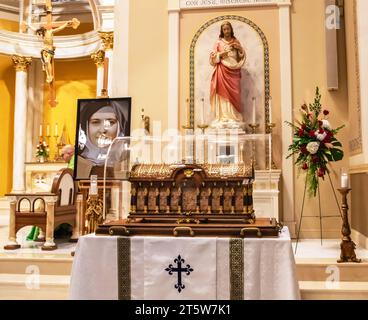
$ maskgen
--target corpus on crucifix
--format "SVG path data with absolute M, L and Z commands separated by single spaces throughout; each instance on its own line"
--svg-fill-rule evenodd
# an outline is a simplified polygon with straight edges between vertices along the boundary
M 51 0 L 46 0 L 45 7 L 46 9 L 47 19 L 46 23 L 37 23 L 33 25 L 29 25 L 23 21 L 22 26 L 24 32 L 27 28 L 27 27 L 34 31 L 37 35 L 41 37 L 43 41 L 43 45 L 41 51 L 41 58 L 43 69 L 46 74 L 46 81 L 50 87 L 50 102 L 51 106 L 56 106 L 55 95 L 54 80 L 54 57 L 55 53 L 54 38 L 54 34 L 68 27 L 72 27 L 73 29 L 77 29 L 80 23 L 78 19 L 74 18 L 68 21 L 54 22 L 52 20 L 52 7 Z

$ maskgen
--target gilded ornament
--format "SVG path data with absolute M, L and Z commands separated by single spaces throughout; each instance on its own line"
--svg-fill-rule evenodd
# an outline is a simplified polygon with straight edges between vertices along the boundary
M 17 72 L 19 71 L 26 72 L 28 67 L 31 63 L 32 62 L 32 58 L 30 57 L 26 57 L 17 55 L 13 55 L 12 58 L 14 66 Z
M 91 57 L 98 68 L 104 66 L 105 56 L 105 51 L 103 50 L 99 50 L 90 55 L 92 56 Z

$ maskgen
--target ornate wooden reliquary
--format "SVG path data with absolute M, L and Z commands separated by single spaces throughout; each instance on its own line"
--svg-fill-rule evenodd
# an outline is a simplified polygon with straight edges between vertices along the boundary
M 131 189 L 131 210 L 127 220 L 119 221 L 100 225 L 96 232 L 97 234 L 126 235 L 179 235 L 244 236 L 278 236 L 279 226 L 275 219 L 256 219 L 253 207 L 253 187 L 254 171 L 252 167 L 244 164 L 177 164 L 173 165 L 163 164 L 137 164 L 132 167 L 130 175 Z

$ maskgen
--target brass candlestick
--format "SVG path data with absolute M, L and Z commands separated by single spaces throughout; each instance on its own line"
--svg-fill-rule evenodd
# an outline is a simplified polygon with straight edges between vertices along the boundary
M 256 162 L 256 146 L 255 141 L 256 140 L 252 139 L 252 167 L 256 168 L 257 167 Z M 252 130 L 252 134 L 256 134 L 256 129 L 260 127 L 260 124 L 258 123 L 252 123 L 248 125 Z
M 204 152 L 203 157 L 203 163 L 207 163 L 208 161 L 207 147 L 205 135 L 205 130 L 210 126 L 206 124 L 200 124 L 196 126 L 201 130 L 201 133 L 204 138 L 203 143 L 203 148 Z
M 272 157 L 273 149 L 273 141 L 272 133 L 273 135 L 273 130 L 276 126 L 276 124 L 270 122 L 266 124 L 267 130 L 267 131 L 270 135 L 269 146 L 268 145 L 269 153 L 269 158 L 267 162 L 268 164 L 269 170 L 273 169 L 277 169 Z
M 205 130 L 210 126 L 206 124 L 200 124 L 196 126 L 200 129 L 201 129 L 203 136 L 205 134 Z
M 183 129 L 186 130 L 193 130 L 194 128 L 195 127 L 191 126 L 190 121 L 190 103 L 189 99 L 186 99 L 187 107 L 187 124 L 182 126 Z
M 344 262 L 353 262 L 360 263 L 362 259 L 357 259 L 355 252 L 356 245 L 351 239 L 350 234 L 351 236 L 351 231 L 348 219 L 348 209 L 349 209 L 347 200 L 347 196 L 351 189 L 349 188 L 339 188 L 338 190 L 342 196 L 342 211 L 343 215 L 342 216 L 343 220 L 342 231 L 342 241 L 340 245 L 341 252 L 340 255 L 340 259 L 336 261 L 339 263 Z
M 258 123 L 253 123 L 249 124 L 249 126 L 252 130 L 252 134 L 256 134 L 256 130 L 260 127 L 260 124 Z
M 277 127 L 276 126 L 276 124 L 274 123 L 267 123 L 267 126 L 268 132 L 272 134 L 273 130 L 273 128 Z

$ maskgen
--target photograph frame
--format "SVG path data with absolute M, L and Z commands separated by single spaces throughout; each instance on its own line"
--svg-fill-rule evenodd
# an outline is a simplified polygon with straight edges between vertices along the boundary
M 77 104 L 76 130 L 75 143 L 74 172 L 74 180 L 79 181 L 83 181 L 90 180 L 91 175 L 97 175 L 97 180 L 103 180 L 104 178 L 103 174 L 90 171 L 88 175 L 82 172 L 82 166 L 84 171 L 86 166 L 81 162 L 88 161 L 93 162 L 93 156 L 90 158 L 84 156 L 83 153 L 84 149 L 81 147 L 84 143 L 88 150 L 88 143 L 92 145 L 88 130 L 87 129 L 89 120 L 88 118 L 97 113 L 97 111 L 105 107 L 112 107 L 116 116 L 118 129 L 117 130 L 118 134 L 116 136 L 124 136 L 129 137 L 131 132 L 131 123 L 132 101 L 132 97 L 126 97 L 110 98 L 90 98 L 78 99 Z M 101 163 L 105 160 L 101 159 L 100 160 L 94 159 L 100 162 L 100 164 L 93 164 L 92 168 L 98 167 L 101 172 Z M 122 180 L 120 177 L 106 176 L 107 180 Z M 83 136 L 84 134 L 86 141 L 81 141 Z M 100 148 L 95 145 L 91 148 L 97 149 Z M 108 147 L 106 147 L 102 150 L 107 151 Z M 114 136 L 110 136 L 112 140 Z

